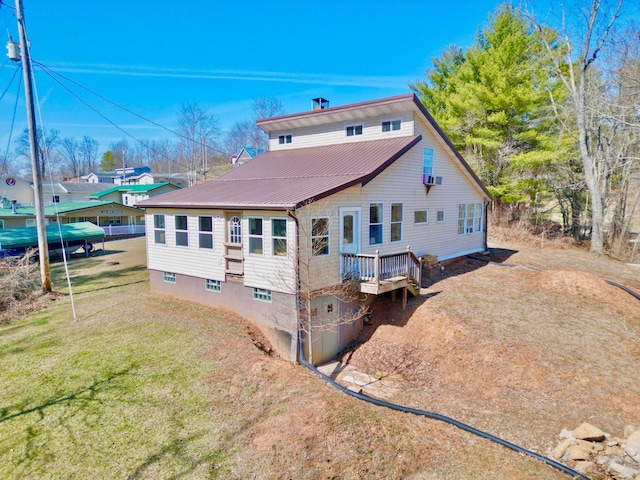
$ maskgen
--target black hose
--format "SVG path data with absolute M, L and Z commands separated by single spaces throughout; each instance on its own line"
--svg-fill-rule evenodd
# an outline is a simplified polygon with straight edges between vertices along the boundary
M 411 413 L 417 415 L 445 422 L 471 433 L 494 442 L 519 453 L 524 454 L 541 461 L 554 468 L 581 480 L 590 480 L 589 478 L 562 464 L 532 451 L 523 448 L 505 440 L 465 424 L 452 418 L 439 414 L 427 411 L 404 406 L 388 402 L 360 393 L 354 392 L 339 384 L 330 377 L 324 374 L 306 360 L 304 356 L 304 347 L 301 339 L 299 337 L 299 352 L 300 362 L 305 366 L 328 382 L 340 391 L 358 399 L 376 405 L 407 413 Z
M 625 291 L 633 296 L 637 299 L 640 300 L 640 294 L 639 294 L 624 286 L 609 280 L 605 280 L 605 282 L 611 285 L 619 288 Z

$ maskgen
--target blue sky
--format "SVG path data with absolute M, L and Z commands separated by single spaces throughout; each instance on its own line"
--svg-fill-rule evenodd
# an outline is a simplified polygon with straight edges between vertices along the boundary
M 467 48 L 474 40 L 477 31 L 500 2 L 492 0 L 402 1 L 214 1 L 116 0 L 108 2 L 68 0 L 57 2 L 46 0 L 23 0 L 32 59 L 138 114 L 175 129 L 177 111 L 184 102 L 196 102 L 216 114 L 223 132 L 237 121 L 250 118 L 252 99 L 261 96 L 278 97 L 289 114 L 309 110 L 311 98 L 320 96 L 329 99 L 334 106 L 410 92 L 408 83 L 423 78 L 426 67 L 451 43 Z M 85 134 L 100 140 L 101 151 L 125 135 L 80 102 L 38 68 L 34 75 L 44 127 L 79 139 Z M 172 137 L 169 133 L 120 110 L 68 82 L 61 80 L 109 119 L 137 138 Z M 0 156 L 6 152 L 18 85 L 15 80 L 0 103 Z M 0 31 L 5 45 L 8 31 L 17 42 L 18 36 L 12 0 L 5 0 L 0 9 Z M 17 66 L 3 54 L 0 60 L 0 93 L 6 89 Z M 24 100 L 18 99 L 13 139 L 26 128 Z

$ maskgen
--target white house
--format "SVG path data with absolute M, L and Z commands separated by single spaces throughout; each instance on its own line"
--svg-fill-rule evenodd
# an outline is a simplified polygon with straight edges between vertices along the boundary
M 152 291 L 233 310 L 257 324 L 281 354 L 295 361 L 299 334 L 313 349 L 313 363 L 319 363 L 333 356 L 360 332 L 362 321 L 340 323 L 370 296 L 396 289 L 414 291 L 420 280 L 420 257 L 427 254 L 446 260 L 486 249 L 486 206 L 492 197 L 414 94 L 406 95 L 259 120 L 256 124 L 269 135 L 269 151 L 214 180 L 143 201 L 138 205 L 146 209 L 147 259 Z M 345 281 L 357 288 L 360 298 L 340 294 Z M 314 328 L 307 328 L 309 316 Z

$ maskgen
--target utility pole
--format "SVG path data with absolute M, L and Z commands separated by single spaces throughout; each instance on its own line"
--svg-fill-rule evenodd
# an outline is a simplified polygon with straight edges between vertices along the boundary
M 35 207 L 39 254 L 39 258 L 42 288 L 44 292 L 50 292 L 52 288 L 50 274 L 49 257 L 44 210 L 43 190 L 42 186 L 43 178 L 38 157 L 38 143 L 33 100 L 31 62 L 26 33 L 22 4 L 22 0 L 15 0 L 16 12 L 20 42 L 20 50 L 24 80 L 29 138 L 30 142 L 30 152 L 35 195 Z

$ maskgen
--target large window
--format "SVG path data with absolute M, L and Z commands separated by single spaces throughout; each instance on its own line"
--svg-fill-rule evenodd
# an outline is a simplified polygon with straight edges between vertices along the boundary
M 263 218 L 251 217 L 248 219 L 249 225 L 249 253 L 254 254 L 263 254 Z
M 199 248 L 209 249 L 213 249 L 213 224 L 211 216 L 201 216 L 198 218 L 199 232 Z
M 402 239 L 403 208 L 403 203 L 391 203 L 391 241 L 401 241 Z
M 312 218 L 311 232 L 312 256 L 324 255 L 329 255 L 329 217 Z
M 483 207 L 482 203 L 472 203 L 468 204 L 459 204 L 458 217 L 458 234 L 465 234 L 482 231 Z
M 394 119 L 396 120 L 391 120 L 383 121 L 381 124 L 382 132 L 396 131 L 401 129 L 401 120 L 399 119 Z
M 273 251 L 273 255 L 280 256 L 287 256 L 287 219 L 272 219 L 272 231 Z
M 157 244 L 166 244 L 165 233 L 165 214 L 154 214 L 154 242 Z
M 383 241 L 383 203 L 371 203 L 369 209 L 370 209 L 369 220 L 369 245 L 381 244 Z
M 361 124 L 359 125 L 355 125 L 347 126 L 346 129 L 346 136 L 351 136 L 362 135 L 363 133 L 363 125 Z
M 287 134 L 285 135 L 279 135 L 278 139 L 278 143 L 281 144 L 291 144 L 292 142 L 292 136 L 291 134 Z
M 187 215 L 175 215 L 175 225 L 176 245 L 181 246 L 188 246 L 188 238 Z

